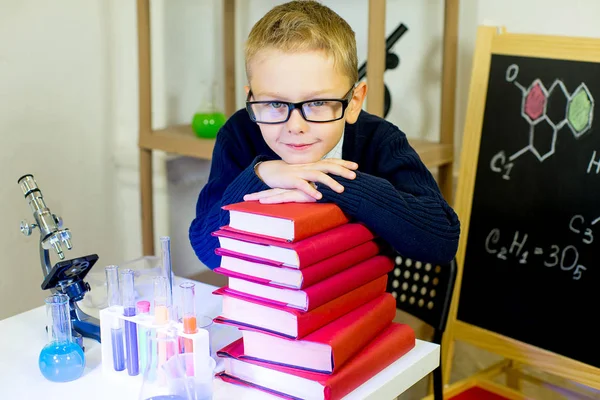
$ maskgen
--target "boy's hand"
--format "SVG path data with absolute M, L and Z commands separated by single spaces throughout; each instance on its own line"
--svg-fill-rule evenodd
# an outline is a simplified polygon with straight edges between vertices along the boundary
M 302 164 L 289 164 L 280 160 L 267 161 L 259 164 L 256 170 L 258 177 L 267 185 L 272 188 L 289 189 L 297 189 L 316 199 L 321 199 L 322 195 L 311 182 L 319 182 L 328 186 L 333 190 L 339 193 L 343 192 L 344 187 L 326 174 L 332 174 L 344 177 L 348 179 L 354 179 L 356 175 L 355 171 L 358 167 L 357 163 L 340 159 L 327 159 L 318 161 L 314 163 Z
M 304 202 L 316 202 L 315 198 L 298 189 L 278 189 L 270 189 L 250 194 L 244 196 L 244 200 L 247 201 L 257 200 L 261 203 L 266 204 L 271 204 L 295 202 L 303 203 Z

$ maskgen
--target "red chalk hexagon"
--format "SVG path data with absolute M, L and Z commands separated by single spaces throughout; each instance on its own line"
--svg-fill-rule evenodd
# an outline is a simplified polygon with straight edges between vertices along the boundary
M 522 109 L 522 113 L 524 117 L 533 123 L 537 121 L 544 116 L 547 103 L 547 99 L 548 95 L 546 90 L 540 80 L 535 80 L 529 88 L 523 99 Z

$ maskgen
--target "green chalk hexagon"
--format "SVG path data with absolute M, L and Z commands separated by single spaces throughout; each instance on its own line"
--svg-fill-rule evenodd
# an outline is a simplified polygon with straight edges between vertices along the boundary
M 569 100 L 567 108 L 567 121 L 575 137 L 579 137 L 591 128 L 593 117 L 593 111 L 594 101 L 586 85 L 582 83 L 577 89 Z

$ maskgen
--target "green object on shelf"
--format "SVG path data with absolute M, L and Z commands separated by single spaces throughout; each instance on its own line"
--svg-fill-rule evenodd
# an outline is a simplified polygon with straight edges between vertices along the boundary
M 219 130 L 226 120 L 224 114 L 220 112 L 210 112 L 206 113 L 202 112 L 198 112 L 194 114 L 192 121 L 192 128 L 197 136 L 201 138 L 215 138 Z

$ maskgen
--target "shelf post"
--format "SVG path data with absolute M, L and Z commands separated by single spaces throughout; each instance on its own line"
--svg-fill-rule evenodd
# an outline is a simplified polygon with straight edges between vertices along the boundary
M 236 110 L 236 106 L 235 57 L 235 0 L 223 0 L 223 46 L 224 68 L 224 113 L 227 118 L 231 116 Z
M 152 100 L 151 95 L 151 60 L 150 29 L 150 7 L 149 0 L 137 0 L 138 55 L 139 78 L 139 128 L 138 145 L 140 153 L 139 164 L 140 188 L 141 223 L 142 249 L 143 255 L 154 255 L 154 226 L 153 203 L 152 160 L 152 150 L 142 146 L 144 137 L 151 135 L 152 124 L 151 115 Z
M 445 0 L 444 9 L 443 57 L 442 74 L 441 102 L 440 143 L 448 145 L 454 150 L 455 101 L 457 64 L 458 30 L 459 6 L 459 0 Z M 443 196 L 451 205 L 453 202 L 453 168 L 454 162 L 440 166 L 438 173 L 438 183 Z
M 384 83 L 385 61 L 385 16 L 386 0 L 369 0 L 368 21 L 368 38 L 367 61 L 367 79 L 368 89 L 366 109 L 369 113 L 382 117 L 384 114 Z
M 455 99 L 458 39 L 459 0 L 444 0 L 444 25 L 441 107 L 441 119 L 440 142 L 450 144 L 454 149 L 454 129 Z M 440 363 L 442 367 L 442 379 L 443 385 L 447 385 L 450 379 L 454 349 L 454 324 L 456 320 L 457 288 L 455 287 L 445 333 L 442 341 Z M 439 168 L 438 180 L 442 194 L 449 204 L 453 205 L 453 162 Z M 460 286 L 460 265 L 457 280 L 457 286 Z

